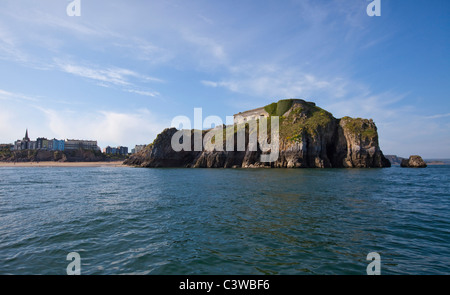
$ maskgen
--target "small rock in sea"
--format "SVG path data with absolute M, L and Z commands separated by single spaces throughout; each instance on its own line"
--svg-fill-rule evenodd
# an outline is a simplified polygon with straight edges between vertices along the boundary
M 420 156 L 416 155 L 413 155 L 408 158 L 410 159 L 403 159 L 401 163 L 401 167 L 412 168 L 423 168 L 427 167 L 427 165 L 424 160 Z

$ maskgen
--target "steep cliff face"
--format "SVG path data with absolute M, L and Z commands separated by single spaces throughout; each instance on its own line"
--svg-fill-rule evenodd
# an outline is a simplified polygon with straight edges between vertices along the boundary
M 319 168 L 386 167 L 390 167 L 390 163 L 384 156 L 379 147 L 377 129 L 373 121 L 365 119 L 345 117 L 341 119 L 334 118 L 332 114 L 318 107 L 313 103 L 302 100 L 283 100 L 269 105 L 264 108 L 269 116 L 269 123 L 272 116 L 279 116 L 279 157 L 271 162 L 260 162 L 261 155 L 265 154 L 258 143 L 256 149 L 249 146 L 249 138 L 256 130 L 248 125 L 244 126 L 245 141 L 246 145 L 244 151 L 238 151 L 236 130 L 239 126 L 234 125 L 234 151 L 226 151 L 224 142 L 222 151 L 205 151 L 194 151 L 194 130 L 187 131 L 191 139 L 191 151 L 184 151 L 176 152 L 172 149 L 171 142 L 172 136 L 178 131 L 174 128 L 166 129 L 157 136 L 156 140 L 142 151 L 132 156 L 123 163 L 130 165 L 145 167 L 200 167 L 215 168 L 222 167 L 226 168 L 235 167 L 249 168 L 258 167 L 291 168 L 302 168 L 315 167 Z M 270 122 L 267 140 L 271 142 Z M 202 131 L 203 139 L 208 131 Z
M 346 154 L 343 160 L 338 157 L 338 165 L 342 164 L 343 167 L 390 167 L 391 165 L 388 159 L 385 158 L 379 146 L 377 129 L 375 123 L 371 120 L 358 118 L 356 119 L 345 117 L 340 120 L 340 122 L 338 130 L 342 130 L 344 137 L 339 139 L 345 140 L 341 145 L 342 149 L 346 147 Z M 341 153 L 342 156 L 345 153 Z

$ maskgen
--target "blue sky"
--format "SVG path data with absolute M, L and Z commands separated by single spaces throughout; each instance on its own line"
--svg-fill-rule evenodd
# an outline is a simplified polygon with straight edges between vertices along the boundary
M 368 17 L 366 8 L 370 0 L 341 0 L 225 1 L 207 0 L 195 1 L 81 0 L 81 17 L 70 17 L 65 13 L 69 0 L 2 0 L 0 11 L 0 142 L 8 143 L 24 136 L 25 128 L 29 129 L 30 137 L 96 139 L 101 147 L 150 143 L 164 128 L 169 127 L 173 117 L 183 115 L 193 118 L 193 108 L 203 107 L 203 116 L 216 115 L 222 118 L 249 109 L 266 105 L 283 98 L 300 98 L 311 101 L 339 117 L 347 116 L 373 118 L 378 128 L 383 153 L 404 156 L 419 154 L 427 158 L 450 158 L 450 0 L 381 0 L 381 17 Z

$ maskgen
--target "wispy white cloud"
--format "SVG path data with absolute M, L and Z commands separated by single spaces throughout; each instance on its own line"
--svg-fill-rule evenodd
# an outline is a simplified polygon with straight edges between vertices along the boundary
M 128 57 L 134 59 L 144 61 L 151 65 L 160 65 L 169 62 L 175 58 L 175 54 L 171 50 L 167 48 L 163 48 L 152 43 L 139 37 L 121 36 L 113 40 L 112 44 L 113 46 L 123 50 Z
M 218 64 L 225 63 L 227 59 L 227 54 L 226 54 L 224 46 L 222 45 L 216 40 L 210 37 L 203 36 L 199 34 L 183 28 L 180 32 L 184 40 L 191 44 L 195 45 L 194 54 L 204 57 L 197 60 L 201 63 L 206 63 L 205 57 L 208 63 L 216 63 Z
M 98 66 L 91 66 L 81 65 L 71 62 L 63 61 L 59 59 L 55 59 L 55 67 L 61 71 L 77 76 L 93 80 L 97 82 L 101 86 L 108 87 L 109 85 L 124 86 L 133 86 L 135 78 L 141 82 L 164 82 L 163 80 L 153 77 L 140 74 L 132 70 L 116 67 L 108 67 L 102 68 Z M 135 91 L 128 91 L 139 94 L 149 95 L 149 92 Z M 156 95 L 156 92 L 152 93 Z
M 42 104 L 50 103 L 48 104 L 58 104 L 62 106 L 70 105 L 71 106 L 80 105 L 84 104 L 82 102 L 70 100 L 66 100 L 59 98 L 55 99 L 55 98 L 39 96 L 35 96 L 18 92 L 13 92 L 2 89 L 0 89 L 0 100 L 8 101 L 17 106 L 24 106 L 23 102 L 31 106 L 37 103 Z
M 36 102 L 40 100 L 36 97 L 34 97 L 26 95 L 19 93 L 15 93 L 7 91 L 0 89 L 0 99 L 4 100 L 8 100 L 23 101 L 23 100 L 27 101 Z
M 143 91 L 132 89 L 128 89 L 127 92 L 138 94 L 143 96 L 154 97 L 158 96 L 161 94 L 155 91 L 154 92 L 150 91 Z
M 24 62 L 29 59 L 28 55 L 22 51 L 19 47 L 17 39 L 13 35 L 10 31 L 6 29 L 4 25 L 0 21 L 0 58 L 6 60 L 20 62 Z
M 205 80 L 201 80 L 201 83 L 206 86 L 213 87 L 224 86 L 226 86 L 221 83 L 223 82 L 217 82 Z
M 201 14 L 197 14 L 197 15 L 201 20 L 210 25 L 214 24 L 214 22 L 211 18 L 204 16 L 206 15 Z
M 288 67 L 284 68 L 274 64 L 270 65 L 266 64 L 232 68 L 232 73 L 229 78 L 218 81 L 214 81 L 202 80 L 201 83 L 206 86 L 213 87 L 222 87 L 234 92 L 250 95 L 270 98 L 271 97 L 283 97 L 287 98 L 298 97 L 307 97 L 319 91 L 335 97 L 341 97 L 345 94 L 345 90 L 342 86 L 345 82 L 341 77 L 335 77 L 328 79 L 318 77 L 311 73 L 305 73 L 293 67 Z
M 124 17 L 118 17 L 113 20 L 109 19 L 106 23 L 99 22 L 96 18 L 84 15 L 78 18 L 74 17 L 68 17 L 65 13 L 65 4 L 47 3 L 44 10 L 41 4 L 32 4 L 26 5 L 10 1 L 8 10 L 0 11 L 3 23 L 0 21 L 0 58 L 12 61 L 20 62 L 20 64 L 34 69 L 53 70 L 59 68 L 53 66 L 50 56 L 55 60 L 63 61 L 67 55 L 63 50 L 69 48 L 82 48 L 97 51 L 103 51 L 107 48 L 126 49 L 114 53 L 135 60 L 145 61 L 151 64 L 160 64 L 171 60 L 173 55 L 169 49 L 159 47 L 139 36 L 141 31 L 131 33 L 127 30 L 111 29 L 119 22 L 123 23 L 128 20 Z M 88 78 L 97 79 L 114 83 L 122 84 L 126 81 L 120 77 L 116 79 L 115 74 L 126 76 L 130 73 L 120 73 L 121 69 L 111 68 L 102 70 L 92 67 L 59 62 L 60 69 L 79 75 L 84 75 Z M 139 75 L 143 80 L 161 83 L 161 79 Z M 91 11 L 102 12 L 102 4 L 98 3 L 90 7 Z M 10 31 L 15 31 L 14 35 Z
M 109 68 L 103 69 L 77 65 L 72 63 L 69 63 L 58 60 L 56 60 L 56 65 L 61 71 L 81 77 L 90 79 L 106 83 L 109 83 L 117 85 L 129 85 L 127 77 L 131 76 L 135 76 L 135 73 L 129 70 L 117 68 Z
M 338 117 L 346 116 L 361 117 L 365 117 L 377 119 L 381 121 L 393 119 L 412 111 L 412 110 L 408 104 L 404 104 L 398 105 L 398 103 L 407 98 L 409 94 L 407 93 L 396 93 L 391 91 L 387 91 L 382 93 L 374 93 L 362 85 L 358 85 L 352 84 L 353 89 L 346 89 L 347 96 L 337 99 L 327 99 L 323 100 L 324 107 L 333 112 Z
M 450 117 L 450 113 L 446 113 L 448 114 L 438 114 L 429 116 L 425 116 L 424 118 L 429 119 L 437 119 L 441 118 Z

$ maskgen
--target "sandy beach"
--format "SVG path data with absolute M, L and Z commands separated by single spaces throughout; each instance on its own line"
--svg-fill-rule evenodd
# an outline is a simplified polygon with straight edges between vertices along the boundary
M 10 162 L 0 162 L 0 168 L 3 167 L 128 167 L 123 165 L 123 161 L 115 161 L 113 162 L 16 162 L 18 163 Z

